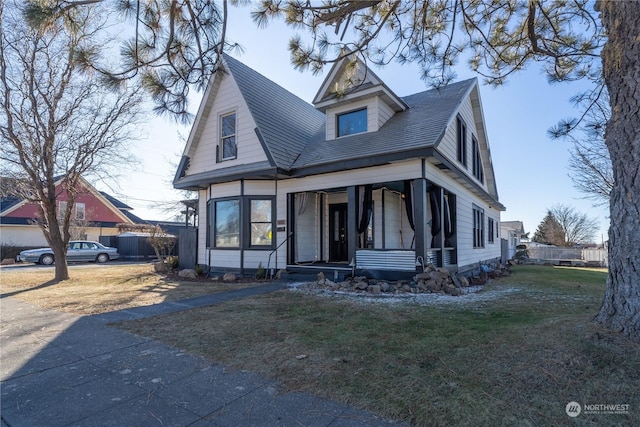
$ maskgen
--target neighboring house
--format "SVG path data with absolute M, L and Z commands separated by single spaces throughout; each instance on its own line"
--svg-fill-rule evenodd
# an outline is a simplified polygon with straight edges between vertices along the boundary
M 522 221 L 502 221 L 500 224 L 500 233 L 502 238 L 507 240 L 508 259 L 513 259 L 517 250 L 518 245 L 522 244 L 522 240 L 527 238 L 527 233 L 525 233 L 523 223 Z
M 99 192 L 85 180 L 80 178 L 81 189 L 76 197 L 75 204 L 73 211 L 71 230 L 78 238 L 98 241 L 100 236 L 117 235 L 119 232 L 117 226 L 122 223 L 138 223 L 145 222 L 130 212 L 132 208 L 103 192 Z M 37 205 L 26 200 L 13 197 L 5 197 L 1 199 L 0 214 L 0 244 L 27 247 L 49 246 L 38 224 L 39 214 Z M 66 208 L 68 198 L 65 191 L 60 187 L 61 176 L 56 185 L 59 211 Z
M 214 272 L 232 271 L 250 275 L 260 267 L 290 270 L 352 272 L 371 274 L 421 270 L 424 261 L 463 272 L 500 258 L 500 213 L 506 208 L 499 202 L 477 80 L 473 79 L 404 97 L 399 97 L 359 60 L 356 66 L 344 59 L 333 66 L 311 105 L 233 58 L 223 54 L 220 71 L 215 74 L 206 90 L 175 177 L 174 188 L 198 191 L 200 219 L 197 263 L 209 265 Z

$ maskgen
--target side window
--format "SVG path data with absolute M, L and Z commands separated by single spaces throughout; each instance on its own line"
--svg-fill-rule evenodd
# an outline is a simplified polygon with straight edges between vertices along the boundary
M 484 175 L 481 156 L 478 142 L 474 135 L 472 137 L 472 166 L 473 174 L 476 179 L 482 183 L 484 183 Z
M 473 248 L 484 248 L 484 210 L 478 207 L 474 206 L 473 209 Z
M 488 218 L 488 228 L 487 232 L 488 240 L 489 243 L 494 243 L 495 241 L 495 231 L 494 233 L 495 227 L 495 222 L 492 218 Z
M 236 113 L 230 113 L 232 114 L 223 115 L 220 120 L 220 157 L 222 161 L 226 160 L 235 159 L 237 155 L 236 126 Z
M 250 248 L 261 249 L 269 249 L 274 246 L 275 212 L 275 198 L 245 196 L 232 199 L 210 200 L 207 218 L 208 242 L 207 247 L 234 249 L 246 249 Z
M 214 203 L 215 233 L 215 248 L 240 248 L 240 199 L 227 200 L 217 201 Z
M 272 200 L 261 200 L 251 199 L 250 204 L 250 246 L 271 246 L 273 237 L 272 232 Z
M 467 165 L 467 128 L 465 122 L 459 116 L 457 119 L 457 159 L 466 169 Z

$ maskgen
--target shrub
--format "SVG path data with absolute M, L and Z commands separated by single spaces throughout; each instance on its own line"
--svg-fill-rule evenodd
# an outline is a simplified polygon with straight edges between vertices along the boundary
M 177 269 L 179 266 L 179 260 L 178 256 L 168 256 L 165 261 L 165 264 L 171 269 Z
M 27 247 L 19 247 L 14 244 L 10 243 L 3 243 L 0 247 L 0 260 L 8 258 L 15 259 L 18 254 L 23 250 L 28 249 Z
M 262 263 L 259 263 L 259 264 L 255 277 L 258 280 L 264 280 L 266 277 L 266 270 L 263 266 Z
M 196 264 L 195 269 L 196 274 L 199 275 L 204 275 L 208 273 L 208 266 L 203 264 Z

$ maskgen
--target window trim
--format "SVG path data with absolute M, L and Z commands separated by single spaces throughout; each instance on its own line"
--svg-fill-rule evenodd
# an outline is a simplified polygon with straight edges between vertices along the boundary
M 473 227 L 473 249 L 480 249 L 485 248 L 485 214 L 484 210 L 476 205 L 472 205 Z
M 276 196 L 263 195 L 254 195 L 250 196 L 235 196 L 209 199 L 207 202 L 208 207 L 207 212 L 207 249 L 218 250 L 274 250 L 276 242 Z M 225 201 L 238 201 L 239 221 L 239 231 L 238 246 L 217 246 L 217 242 L 216 207 L 218 202 L 223 202 Z M 259 245 L 251 243 L 251 201 L 267 200 L 271 202 L 271 232 L 272 234 L 271 243 L 267 245 Z
M 246 224 L 242 224 L 242 226 L 246 226 L 246 236 L 245 249 L 273 249 L 275 245 L 275 236 L 276 232 L 275 219 L 275 196 L 246 196 L 245 208 L 247 212 L 246 216 L 247 220 Z M 255 221 L 257 222 L 252 221 L 251 215 L 252 201 L 269 201 L 271 204 L 271 211 L 270 215 L 271 219 L 270 223 L 271 227 L 271 243 L 266 245 L 254 244 L 253 245 L 251 237 L 252 226 L 254 223 L 259 224 L 267 224 L 267 222 Z
M 460 163 L 466 168 L 468 167 L 467 158 L 467 126 L 464 120 L 461 116 L 457 116 L 456 124 L 456 128 L 457 152 L 457 161 Z
M 488 225 L 487 231 L 488 243 L 490 244 L 494 244 L 496 235 L 495 237 L 496 222 L 493 218 L 489 217 L 487 217 Z
M 368 106 L 363 107 L 345 111 L 341 112 L 335 114 L 335 132 L 336 138 L 339 138 L 359 134 L 368 132 L 369 127 L 368 124 L 369 115 L 368 114 Z M 365 113 L 365 129 L 361 131 L 355 132 L 350 133 L 340 134 L 340 118 L 349 114 L 363 111 L 366 112 Z
M 480 151 L 480 147 L 478 141 L 472 133 L 472 171 L 474 176 L 479 182 L 484 183 L 484 174 L 481 155 Z
M 242 224 L 243 218 L 241 197 L 227 197 L 225 198 L 214 199 L 210 200 L 212 208 L 211 217 L 212 220 L 211 225 L 211 230 L 212 232 L 210 244 L 211 244 L 211 249 L 224 250 L 238 250 L 242 248 Z M 217 219 L 217 202 L 238 201 L 238 214 L 239 218 L 238 239 L 238 246 L 218 246 L 217 241 L 218 234 Z
M 238 121 L 237 114 L 235 110 L 226 113 L 220 114 L 219 119 L 219 133 L 218 131 L 219 145 L 218 156 L 220 162 L 232 160 L 237 159 L 238 150 L 237 131 Z M 222 125 L 224 118 L 234 115 L 234 133 L 227 135 L 223 135 L 223 131 L 224 129 Z M 234 156 L 225 157 L 224 140 L 234 138 L 235 152 Z

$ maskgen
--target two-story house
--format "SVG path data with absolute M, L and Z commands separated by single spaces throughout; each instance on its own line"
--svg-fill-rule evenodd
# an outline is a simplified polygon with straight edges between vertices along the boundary
M 311 105 L 230 56 L 224 56 L 205 93 L 174 180 L 175 188 L 197 190 L 201 215 L 197 261 L 216 272 L 232 271 L 251 275 L 260 266 L 272 269 L 303 270 L 378 275 L 420 271 L 426 262 L 463 272 L 500 258 L 500 213 L 506 208 L 499 202 L 477 79 L 473 79 L 403 97 L 397 96 L 375 73 L 359 60 L 346 59 L 333 65 Z

